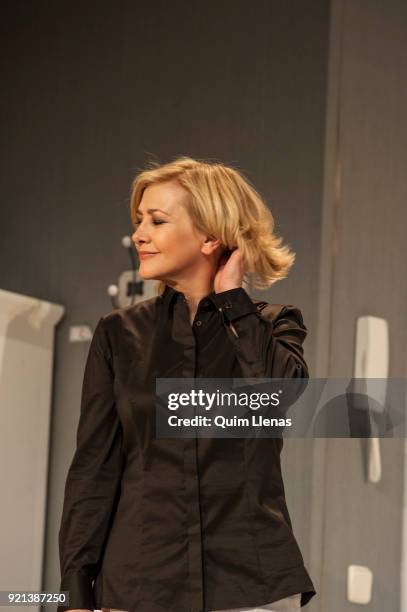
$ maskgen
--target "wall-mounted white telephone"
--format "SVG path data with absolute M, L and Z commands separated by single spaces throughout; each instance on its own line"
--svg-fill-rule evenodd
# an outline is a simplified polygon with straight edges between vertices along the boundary
M 389 367 L 389 339 L 388 324 L 386 319 L 369 315 L 358 317 L 356 331 L 354 378 L 370 379 L 387 379 Z M 368 475 L 369 482 L 376 483 L 380 481 L 382 472 L 381 459 L 380 438 L 369 438 Z M 387 385 L 385 380 L 375 380 L 370 386 L 368 380 L 366 380 L 366 394 L 375 400 L 371 407 L 373 411 L 383 409 L 385 402 Z

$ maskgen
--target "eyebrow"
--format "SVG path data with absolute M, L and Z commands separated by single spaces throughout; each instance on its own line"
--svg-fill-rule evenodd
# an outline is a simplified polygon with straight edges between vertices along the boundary
M 151 213 L 157 211 L 161 212 L 167 215 L 167 216 L 171 216 L 170 214 L 158 208 L 150 208 L 146 210 L 148 211 L 146 212 Z M 136 216 L 143 216 L 142 213 L 141 213 L 137 211 L 136 214 Z

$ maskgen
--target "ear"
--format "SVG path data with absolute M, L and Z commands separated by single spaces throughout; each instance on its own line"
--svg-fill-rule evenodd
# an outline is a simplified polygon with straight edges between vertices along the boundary
M 211 236 L 207 236 L 205 239 L 204 243 L 202 245 L 201 250 L 204 254 L 209 255 L 216 251 L 218 249 L 223 246 L 222 245 L 221 240 L 215 238 L 215 237 Z

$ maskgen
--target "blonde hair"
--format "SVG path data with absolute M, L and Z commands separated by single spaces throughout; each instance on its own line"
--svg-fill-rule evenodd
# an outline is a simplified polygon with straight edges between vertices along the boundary
M 286 277 L 295 260 L 295 253 L 282 244 L 282 238 L 274 234 L 274 218 L 261 196 L 240 171 L 220 163 L 198 160 L 185 156 L 181 156 L 166 164 L 162 164 L 152 161 L 148 167 L 140 172 L 133 181 L 130 203 L 130 212 L 133 226 L 136 222 L 136 215 L 144 190 L 150 185 L 175 179 L 189 194 L 188 211 L 197 229 L 206 233 L 220 240 L 224 248 L 229 250 L 238 247 L 242 254 L 245 270 L 244 282 L 255 288 L 266 289 L 277 281 Z M 159 280 L 156 293 L 161 294 L 165 288 L 165 282 Z

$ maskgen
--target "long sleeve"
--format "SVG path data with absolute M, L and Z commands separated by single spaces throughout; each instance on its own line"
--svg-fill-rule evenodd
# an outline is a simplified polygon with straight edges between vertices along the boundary
M 98 322 L 90 345 L 86 363 L 82 388 L 80 416 L 77 432 L 77 446 L 66 478 L 64 501 L 59 534 L 59 551 L 61 571 L 61 590 L 69 591 L 70 599 L 68 605 L 58 607 L 58 612 L 63 612 L 69 609 L 95 609 L 92 582 L 97 575 L 113 512 L 118 495 L 123 465 L 122 442 L 122 428 L 116 409 L 113 388 L 113 380 L 112 357 L 102 317 Z
M 303 321 L 301 311 L 293 305 L 280 305 L 268 304 L 259 312 L 257 308 L 244 288 L 240 287 L 213 294 L 216 304 L 223 314 L 229 337 L 241 362 L 246 366 L 245 370 L 248 375 L 265 378 L 309 378 L 308 369 L 304 358 L 303 343 L 307 334 L 307 329 Z

